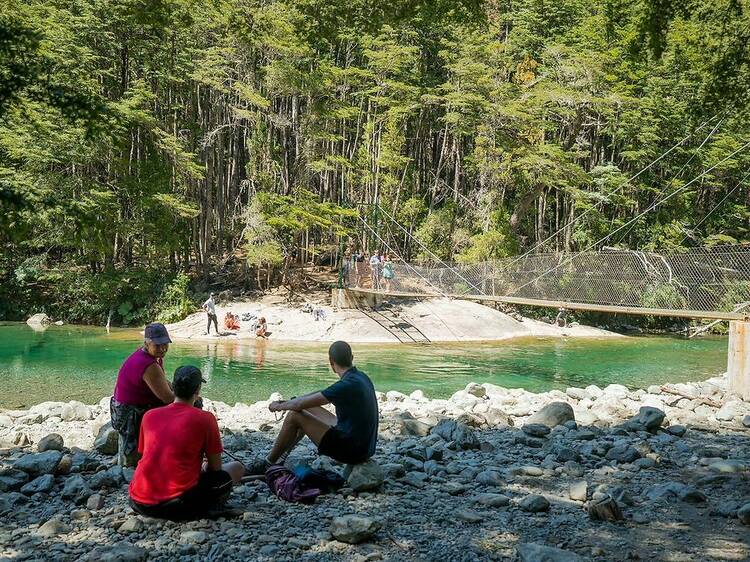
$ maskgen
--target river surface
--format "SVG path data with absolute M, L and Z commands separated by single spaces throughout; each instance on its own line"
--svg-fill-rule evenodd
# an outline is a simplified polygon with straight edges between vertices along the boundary
M 419 388 L 432 398 L 447 397 L 470 382 L 488 382 L 507 387 L 520 387 L 537 392 L 574 386 L 623 384 L 633 388 L 662 383 L 701 380 L 726 371 L 727 338 L 688 339 L 650 336 L 600 339 L 517 339 L 505 342 L 491 343 L 404 345 L 354 344 L 355 363 L 372 378 L 378 391 L 397 390 L 407 394 Z M 136 330 L 114 329 L 108 334 L 104 329 L 78 326 L 53 326 L 40 333 L 20 323 L 0 323 L 0 408 L 23 408 L 47 400 L 60 401 L 77 400 L 91 404 L 111 394 L 118 370 L 124 359 L 143 341 Z M 179 365 L 192 364 L 201 368 L 208 381 L 203 390 L 203 396 L 232 404 L 267 399 L 271 392 L 278 391 L 287 397 L 322 388 L 337 380 L 327 365 L 327 344 L 224 340 L 210 343 L 177 342 L 172 345 L 165 359 L 165 368 L 169 377 Z

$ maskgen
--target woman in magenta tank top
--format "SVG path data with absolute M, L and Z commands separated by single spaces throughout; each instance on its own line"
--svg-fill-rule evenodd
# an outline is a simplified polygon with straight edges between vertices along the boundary
M 112 425 L 119 433 L 118 462 L 124 466 L 135 466 L 138 459 L 137 446 L 141 419 L 147 410 L 173 402 L 174 395 L 165 375 L 163 367 L 163 357 L 167 352 L 171 341 L 165 326 L 159 323 L 153 323 L 146 326 L 144 332 L 144 345 L 126 359 L 119 371 L 112 399 L 110 404 Z

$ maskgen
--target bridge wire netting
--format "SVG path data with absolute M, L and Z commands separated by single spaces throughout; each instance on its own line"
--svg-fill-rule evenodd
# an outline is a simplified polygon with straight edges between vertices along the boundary
M 388 282 L 368 267 L 368 274 L 360 280 L 363 287 L 383 291 L 424 295 L 447 295 L 459 297 L 509 297 L 532 300 L 570 302 L 633 308 L 652 308 L 681 311 L 732 311 L 740 304 L 750 301 L 750 244 L 691 249 L 679 252 L 661 253 L 619 250 L 573 253 L 540 253 L 475 264 L 464 264 L 437 262 L 406 263 L 396 258 L 392 260 L 395 277 Z

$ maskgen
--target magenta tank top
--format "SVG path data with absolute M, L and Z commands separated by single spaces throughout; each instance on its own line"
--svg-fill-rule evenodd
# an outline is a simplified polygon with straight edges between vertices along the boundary
M 114 392 L 114 399 L 118 402 L 125 404 L 138 406 L 160 404 L 161 400 L 153 393 L 143 378 L 144 371 L 152 364 L 156 363 L 162 366 L 162 361 L 148 354 L 143 348 L 139 348 L 126 359 L 119 371 Z

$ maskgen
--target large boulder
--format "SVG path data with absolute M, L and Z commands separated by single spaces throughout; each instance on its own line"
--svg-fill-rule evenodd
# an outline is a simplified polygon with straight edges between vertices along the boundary
M 331 535 L 337 540 L 351 544 L 358 544 L 372 537 L 381 527 L 380 523 L 370 518 L 356 515 L 346 515 L 341 517 L 335 517 L 332 521 L 330 529 Z
M 382 485 L 384 480 L 384 471 L 378 463 L 372 460 L 370 460 L 364 463 L 355 465 L 352 467 L 347 479 L 347 484 L 353 491 L 358 492 L 376 489 Z
M 52 451 L 62 451 L 64 447 L 64 440 L 62 436 L 56 433 L 52 433 L 44 437 L 39 441 L 37 445 L 37 449 L 39 452 Z
M 27 473 L 32 476 L 37 476 L 45 474 L 54 474 L 64 454 L 59 451 L 45 451 L 45 452 L 33 454 L 27 454 L 21 457 L 13 463 L 13 468 Z
M 51 324 L 51 320 L 46 314 L 42 313 L 38 313 L 31 316 L 27 319 L 27 324 L 30 326 L 47 326 Z
M 117 431 L 112 427 L 111 423 L 108 422 L 101 427 L 95 440 L 94 447 L 99 453 L 107 455 L 115 455 L 118 451 L 118 440 L 119 436 Z
M 480 445 L 474 431 L 465 424 L 456 421 L 451 419 L 443 419 L 432 429 L 431 433 L 439 436 L 445 440 L 456 444 L 457 448 L 464 449 L 478 449 Z
M 582 557 L 575 553 L 557 548 L 533 543 L 519 543 L 516 548 L 516 552 L 520 562 L 584 562 L 588 559 Z
M 565 402 L 552 402 L 531 416 L 526 421 L 527 424 L 541 424 L 551 428 L 561 425 L 569 421 L 575 421 L 575 416 L 574 411 L 571 405 Z

